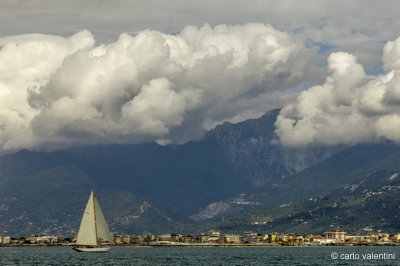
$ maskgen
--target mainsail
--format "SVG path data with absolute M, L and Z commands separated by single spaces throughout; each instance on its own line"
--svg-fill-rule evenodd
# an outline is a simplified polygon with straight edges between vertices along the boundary
M 100 242 L 112 242 L 112 238 L 109 231 L 99 204 L 92 191 L 85 209 L 80 226 L 77 238 L 76 245 L 88 245 L 95 246 L 100 244 Z
M 106 241 L 107 242 L 113 242 L 112 237 L 109 231 L 103 214 L 99 204 L 96 198 L 94 198 L 95 206 L 95 215 L 96 221 L 97 227 L 96 225 L 97 232 L 97 236 L 99 241 L 102 242 Z

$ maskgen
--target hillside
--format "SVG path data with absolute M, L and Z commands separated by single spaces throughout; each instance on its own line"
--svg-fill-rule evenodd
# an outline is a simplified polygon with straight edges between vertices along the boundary
M 278 180 L 329 156 L 342 148 L 285 149 L 273 143 L 274 137 L 274 124 L 278 111 L 274 111 L 259 118 L 236 124 L 226 123 L 207 133 L 203 140 L 179 145 L 161 146 L 153 143 L 132 145 L 101 145 L 86 147 L 76 147 L 64 151 L 44 152 L 22 151 L 12 154 L 0 156 L 0 226 L 4 234 L 27 234 L 49 232 L 60 234 L 69 234 L 77 228 L 84 204 L 91 188 L 95 188 L 113 231 L 126 233 L 182 231 L 193 226 L 189 216 L 197 213 L 211 203 L 220 201 L 242 193 L 249 193 L 261 186 Z
M 373 230 L 394 233 L 400 231 L 400 217 L 398 213 L 400 197 L 400 167 L 398 163 L 400 159 L 400 152 L 396 152 L 369 167 L 369 172 L 361 174 L 351 182 L 346 183 L 331 193 L 298 201 L 288 203 L 278 206 L 264 209 L 248 214 L 238 216 L 211 227 L 219 230 L 233 232 L 253 231 L 262 232 L 269 232 L 273 231 L 303 234 L 304 233 L 321 233 L 332 228 L 338 228 L 355 233 L 362 233 L 364 228 L 368 227 Z
M 297 149 L 287 149 L 272 143 L 274 139 L 273 126 L 276 110 L 260 118 L 236 124 L 225 124 L 207 133 L 205 140 L 178 145 L 161 146 L 156 144 L 118 145 L 103 145 L 74 148 L 66 151 L 42 152 L 22 151 L 0 157 L 0 224 L 3 234 L 55 233 L 73 235 L 77 227 L 90 190 L 94 188 L 104 209 L 105 214 L 112 230 L 119 233 L 166 232 L 189 232 L 210 223 L 259 210 L 296 202 L 309 198 L 318 198 L 335 193 L 340 193 L 340 189 L 371 173 L 385 171 L 397 171 L 399 146 L 389 143 L 355 145 L 351 147 L 337 147 Z M 338 194 L 334 197 L 348 196 Z
M 318 197 L 322 195 L 326 195 L 356 180 L 360 177 L 376 170 L 389 169 L 395 169 L 398 163 L 393 158 L 400 150 L 398 145 L 391 143 L 384 143 L 380 144 L 364 144 L 356 145 L 341 151 L 334 155 L 299 172 L 258 188 L 255 192 L 247 193 L 243 193 L 222 201 L 215 202 L 209 205 L 201 211 L 191 217 L 198 221 L 214 221 L 219 220 L 223 217 L 228 218 L 246 212 L 250 212 L 262 208 L 276 206 L 311 197 Z
M 182 230 L 185 224 L 190 224 L 190 220 L 170 210 L 166 210 L 155 204 L 137 197 L 126 191 L 100 188 L 93 182 L 89 176 L 76 166 L 60 166 L 37 171 L 22 180 L 1 181 L 1 187 L 5 190 L 2 194 L 0 208 L 0 234 L 22 235 L 39 234 L 52 234 L 74 236 L 79 227 L 80 219 L 91 189 L 95 190 L 112 231 L 121 233 L 128 232 L 140 233 L 145 231 L 157 233 L 166 230 Z

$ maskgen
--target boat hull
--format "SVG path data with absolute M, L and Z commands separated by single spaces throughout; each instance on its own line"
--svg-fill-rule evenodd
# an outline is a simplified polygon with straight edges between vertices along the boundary
M 110 248 L 111 247 L 73 247 L 74 250 L 80 252 L 108 252 Z

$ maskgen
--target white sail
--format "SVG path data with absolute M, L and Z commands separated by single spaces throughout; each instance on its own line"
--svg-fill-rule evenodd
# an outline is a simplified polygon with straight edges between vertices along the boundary
M 96 227 L 97 231 L 97 235 L 99 242 L 103 242 L 106 241 L 111 243 L 113 242 L 112 237 L 110 233 L 101 209 L 99 204 L 96 198 L 94 198 L 95 210 Z
M 100 244 L 100 242 L 113 242 L 112 237 L 109 231 L 104 217 L 99 204 L 92 191 L 86 206 L 82 219 L 77 238 L 76 245 L 88 245 L 95 246 Z
M 95 213 L 94 204 L 94 195 L 93 190 L 92 192 L 87 203 L 81 222 L 77 238 L 76 244 L 79 245 L 97 245 L 98 243 L 96 233 Z

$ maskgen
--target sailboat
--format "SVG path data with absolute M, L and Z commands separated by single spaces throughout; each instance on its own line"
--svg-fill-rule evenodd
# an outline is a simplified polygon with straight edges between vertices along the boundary
M 99 204 L 95 196 L 93 191 L 92 191 L 83 214 L 77 238 L 76 245 L 72 248 L 79 252 L 106 252 L 111 248 L 108 246 L 104 246 L 103 243 L 111 243 L 113 242 L 111 233 L 109 231 L 103 214 Z

